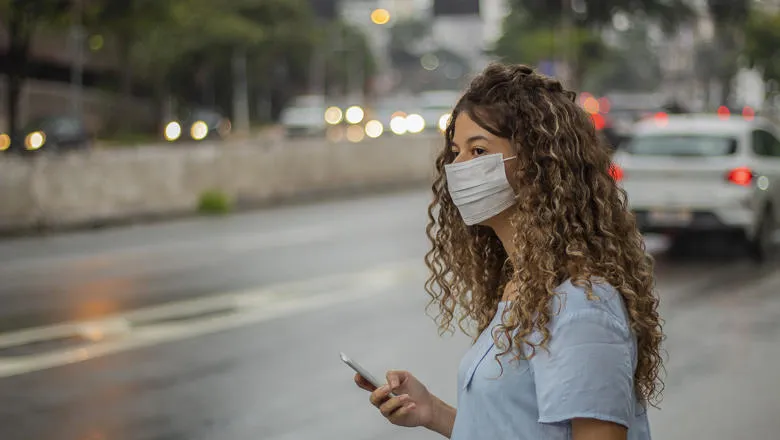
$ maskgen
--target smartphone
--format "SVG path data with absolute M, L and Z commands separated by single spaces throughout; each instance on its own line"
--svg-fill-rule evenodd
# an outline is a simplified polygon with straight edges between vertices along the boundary
M 351 359 L 342 352 L 340 354 L 341 360 L 364 378 L 373 385 L 378 388 L 384 385 L 385 383 L 378 380 L 363 367 L 359 364 Z M 390 394 L 391 397 L 395 397 L 395 394 L 391 393 Z

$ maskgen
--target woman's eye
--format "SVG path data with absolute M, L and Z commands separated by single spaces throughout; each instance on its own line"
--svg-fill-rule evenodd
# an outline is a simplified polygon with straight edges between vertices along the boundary
M 487 151 L 486 149 L 478 147 L 476 147 L 472 150 L 474 154 L 479 155 L 485 154 Z

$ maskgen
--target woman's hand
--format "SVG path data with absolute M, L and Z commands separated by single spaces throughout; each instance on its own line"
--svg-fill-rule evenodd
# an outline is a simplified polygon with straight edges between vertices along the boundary
M 370 392 L 370 402 L 379 409 L 383 416 L 387 418 L 390 422 L 398 426 L 408 427 L 431 426 L 434 416 L 434 405 L 437 400 L 422 383 L 417 380 L 411 373 L 404 371 L 389 371 L 386 376 L 387 384 L 379 388 L 375 387 L 357 373 L 353 379 L 359 387 Z M 390 397 L 390 392 L 395 393 L 396 397 Z

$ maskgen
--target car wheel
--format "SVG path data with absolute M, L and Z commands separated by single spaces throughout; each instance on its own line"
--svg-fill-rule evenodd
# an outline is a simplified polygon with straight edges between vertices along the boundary
M 749 249 L 751 258 L 758 263 L 762 263 L 772 258 L 775 248 L 773 239 L 776 228 L 776 224 L 773 213 L 771 208 L 767 207 L 759 223 L 758 228 L 754 237 L 749 243 Z

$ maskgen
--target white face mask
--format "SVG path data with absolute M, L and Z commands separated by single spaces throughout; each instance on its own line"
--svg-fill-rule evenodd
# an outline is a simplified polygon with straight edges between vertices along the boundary
M 516 158 L 516 156 L 504 159 L 501 153 L 479 157 L 465 162 L 444 165 L 445 169 L 450 196 L 459 210 L 464 221 L 468 225 L 475 225 L 495 216 L 515 204 L 515 193 L 507 179 L 504 162 Z

